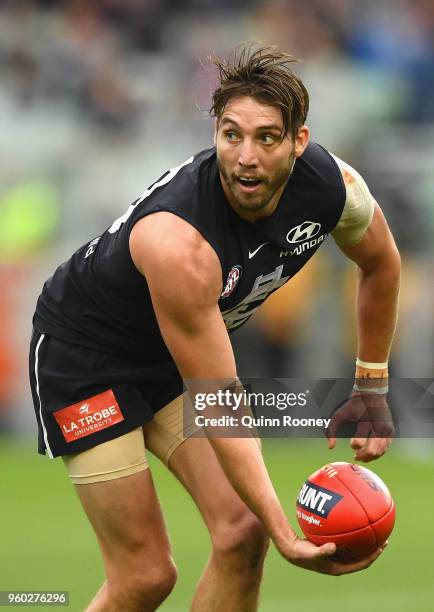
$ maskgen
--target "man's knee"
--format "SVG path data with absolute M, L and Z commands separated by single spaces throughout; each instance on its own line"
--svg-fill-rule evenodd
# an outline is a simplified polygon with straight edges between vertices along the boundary
M 172 592 L 177 580 L 177 570 L 175 564 L 169 559 L 168 561 L 154 568 L 144 576 L 144 580 L 142 583 L 146 589 L 152 591 L 155 595 L 163 600 Z
M 112 595 L 114 600 L 124 600 L 130 602 L 134 602 L 138 609 L 145 604 L 149 605 L 151 604 L 158 605 L 166 599 L 173 589 L 176 583 L 177 577 L 177 572 L 176 567 L 172 560 L 168 558 L 157 563 L 141 565 L 139 560 L 135 571 L 129 572 L 113 581 L 108 580 L 108 590 Z
M 224 563 L 235 567 L 240 570 L 243 569 L 258 569 L 262 566 L 267 550 L 269 542 L 268 536 L 262 524 L 250 511 L 246 511 L 246 513 L 231 521 L 222 521 L 213 529 L 211 534 L 213 546 L 214 555 Z

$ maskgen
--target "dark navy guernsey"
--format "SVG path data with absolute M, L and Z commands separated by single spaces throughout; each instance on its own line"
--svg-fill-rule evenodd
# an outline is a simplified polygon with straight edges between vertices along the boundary
M 215 250 L 221 263 L 223 291 L 218 303 L 229 332 L 244 323 L 267 297 L 292 277 L 306 264 L 338 222 L 345 204 L 345 188 L 340 170 L 331 155 L 318 144 L 311 143 L 297 161 L 277 208 L 271 216 L 253 223 L 244 220 L 235 213 L 225 198 L 218 171 L 215 148 L 203 151 L 166 173 L 155 183 L 104 233 L 79 249 L 66 263 L 62 264 L 45 284 L 37 304 L 34 323 L 39 331 L 63 340 L 101 351 L 140 360 L 141 364 L 150 367 L 149 374 L 164 366 L 174 368 L 173 361 L 160 333 L 146 281 L 133 264 L 129 249 L 129 237 L 134 224 L 142 217 L 158 211 L 169 211 L 183 218 L 197 229 Z M 166 269 L 166 279 L 169 283 L 176 270 Z

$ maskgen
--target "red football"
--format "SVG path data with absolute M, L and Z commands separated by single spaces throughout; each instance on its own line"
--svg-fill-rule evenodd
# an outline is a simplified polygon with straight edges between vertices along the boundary
M 337 546 L 336 558 L 347 563 L 365 557 L 386 541 L 392 530 L 395 520 L 395 506 L 389 490 L 381 479 L 373 472 L 361 466 L 344 462 L 334 462 L 324 466 L 311 475 L 302 486 L 296 505 L 297 519 L 306 538 L 318 545 L 333 541 Z

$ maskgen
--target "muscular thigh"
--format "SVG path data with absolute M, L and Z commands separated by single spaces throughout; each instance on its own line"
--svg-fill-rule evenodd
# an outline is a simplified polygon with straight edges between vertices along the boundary
M 207 438 L 189 438 L 172 454 L 169 464 L 170 469 L 190 493 L 203 517 L 212 535 L 218 529 L 231 526 L 250 519 L 252 514 L 233 488 L 222 469 L 213 449 Z
M 219 529 L 248 520 L 253 516 L 231 485 L 221 467 L 209 441 L 206 437 L 195 437 L 200 427 L 195 424 L 194 412 L 188 402 L 184 405 L 183 396 L 179 396 L 154 415 L 154 420 L 144 426 L 144 435 L 146 447 L 168 467 L 189 492 L 199 509 L 212 535 Z
M 138 570 L 142 560 L 144 568 L 149 558 L 158 565 L 159 560 L 165 561 L 170 555 L 170 546 L 161 510 L 154 487 L 150 470 L 146 469 L 131 475 L 111 480 L 80 485 L 75 485 L 76 490 L 85 511 L 96 533 L 105 561 L 108 578 L 112 572 L 114 580 L 120 579 L 121 575 L 134 575 Z
M 159 561 L 166 562 L 170 556 L 170 547 L 162 514 L 147 461 L 142 428 L 140 427 L 133 431 L 80 453 L 63 457 L 69 475 L 75 487 L 83 507 L 96 533 L 104 557 L 108 578 L 111 572 L 116 580 L 149 567 L 149 562 L 158 565 Z

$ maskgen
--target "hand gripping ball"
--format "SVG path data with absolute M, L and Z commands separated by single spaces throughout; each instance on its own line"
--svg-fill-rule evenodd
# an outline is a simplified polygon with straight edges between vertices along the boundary
M 361 466 L 344 462 L 334 462 L 324 466 L 311 475 L 304 483 L 299 494 L 296 505 L 297 520 L 306 538 L 317 545 L 333 542 L 337 545 L 336 558 L 344 562 L 349 562 L 364 558 L 385 542 L 393 528 L 395 520 L 395 506 L 389 490 L 384 483 L 375 473 Z

